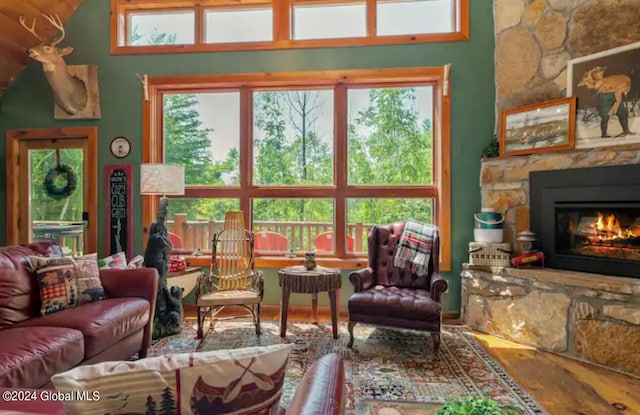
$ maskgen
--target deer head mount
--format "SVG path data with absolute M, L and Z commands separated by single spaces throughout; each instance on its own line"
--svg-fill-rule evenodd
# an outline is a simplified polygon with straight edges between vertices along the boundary
M 58 15 L 47 15 L 43 13 L 42 16 L 53 26 L 60 31 L 60 36 L 52 42 L 48 42 L 39 35 L 35 30 L 36 20 L 35 18 L 30 26 L 26 24 L 25 17 L 21 15 L 19 19 L 21 25 L 42 43 L 28 50 L 28 55 L 32 58 L 42 63 L 44 73 L 52 89 L 55 102 L 67 113 L 71 115 L 75 114 L 83 110 L 87 104 L 88 96 L 87 85 L 79 78 L 71 74 L 63 58 L 74 51 L 73 47 L 58 48 L 57 45 L 62 42 L 65 36 L 65 32 L 63 24 Z

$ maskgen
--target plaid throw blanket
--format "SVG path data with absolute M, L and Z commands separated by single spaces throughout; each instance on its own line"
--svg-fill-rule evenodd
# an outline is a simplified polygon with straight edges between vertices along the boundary
M 407 221 L 403 232 L 399 241 L 394 260 L 394 266 L 410 271 L 419 276 L 424 276 L 428 274 L 428 266 L 431 254 L 433 244 L 433 240 L 436 228 L 432 225 L 411 221 Z

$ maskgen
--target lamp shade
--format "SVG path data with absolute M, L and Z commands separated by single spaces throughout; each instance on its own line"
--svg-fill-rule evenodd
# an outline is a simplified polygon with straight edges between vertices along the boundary
M 141 194 L 146 195 L 184 195 L 185 191 L 184 180 L 184 166 L 161 164 L 141 164 Z

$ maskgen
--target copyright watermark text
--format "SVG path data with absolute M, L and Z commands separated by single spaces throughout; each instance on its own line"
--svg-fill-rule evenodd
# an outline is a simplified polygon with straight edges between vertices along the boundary
M 53 390 L 6 390 L 2 392 L 2 401 L 7 402 L 15 401 L 19 402 L 34 401 L 100 401 L 100 391 L 93 391 L 81 390 L 65 392 Z

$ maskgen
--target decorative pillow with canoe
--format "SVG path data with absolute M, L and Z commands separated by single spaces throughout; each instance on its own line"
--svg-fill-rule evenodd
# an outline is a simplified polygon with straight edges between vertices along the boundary
M 168 355 L 143 359 L 135 361 L 107 362 L 79 367 L 53 376 L 51 380 L 56 389 L 65 393 L 80 390 L 98 391 L 100 400 L 63 401 L 69 414 L 107 413 L 113 414 L 136 413 L 152 413 L 164 409 L 162 413 L 234 415 L 277 415 L 288 358 L 293 345 L 281 344 L 272 346 Z

